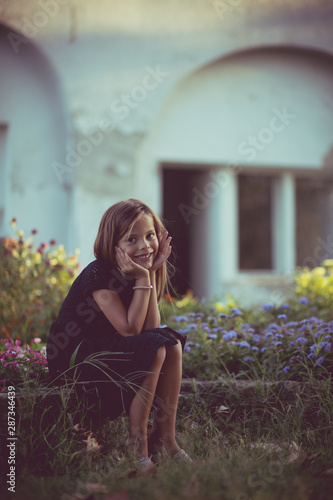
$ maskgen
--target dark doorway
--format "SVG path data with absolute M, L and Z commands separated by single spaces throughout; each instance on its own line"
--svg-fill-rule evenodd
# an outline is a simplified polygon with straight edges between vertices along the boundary
M 173 167 L 163 167 L 163 221 L 172 238 L 173 257 L 171 261 L 177 270 L 172 279 L 172 285 L 177 293 L 181 295 L 191 288 L 190 263 L 190 237 L 191 225 L 184 218 L 180 209 L 181 204 L 191 206 L 193 196 L 191 188 L 193 180 L 193 170 Z

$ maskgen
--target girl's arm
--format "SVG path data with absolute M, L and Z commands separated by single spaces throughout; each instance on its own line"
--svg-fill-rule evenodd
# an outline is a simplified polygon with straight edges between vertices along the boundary
M 156 284 L 156 275 L 155 271 L 150 271 L 150 281 L 154 288 L 151 290 L 148 307 L 146 318 L 143 327 L 143 332 L 150 329 L 157 328 L 160 326 L 160 315 L 158 307 L 157 297 Z
M 143 327 L 143 331 L 145 331 L 154 328 L 158 328 L 160 325 L 160 315 L 158 307 L 156 284 L 156 271 L 164 262 L 170 256 L 171 250 L 170 241 L 171 243 L 171 237 L 169 237 L 167 232 L 163 235 L 159 245 L 159 251 L 154 261 L 152 266 L 149 271 L 150 275 L 150 280 L 153 287 L 150 296 L 147 314 Z
M 135 289 L 132 300 L 127 311 L 119 296 L 116 292 L 107 289 L 95 290 L 92 294 L 96 302 L 109 321 L 122 336 L 131 336 L 139 334 L 143 329 L 144 324 L 146 317 L 152 289 Z M 119 249 L 117 252 L 117 260 L 122 271 L 134 275 L 136 279 L 135 286 L 148 286 L 151 284 L 149 271 L 134 263 L 129 256 Z

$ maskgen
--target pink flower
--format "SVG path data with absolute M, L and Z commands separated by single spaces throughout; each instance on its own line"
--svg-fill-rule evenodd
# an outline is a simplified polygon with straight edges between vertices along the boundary
M 37 234 L 38 230 L 37 232 L 37 229 L 32 229 L 31 233 L 34 235 Z
M 41 343 L 41 339 L 37 337 L 33 339 L 32 338 L 31 343 L 36 344 L 37 344 Z

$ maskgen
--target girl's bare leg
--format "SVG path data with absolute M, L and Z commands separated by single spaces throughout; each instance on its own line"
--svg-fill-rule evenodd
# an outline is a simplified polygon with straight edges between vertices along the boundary
M 147 432 L 149 416 L 161 370 L 166 357 L 166 350 L 165 346 L 161 346 L 158 350 L 149 371 L 151 372 L 146 377 L 137 393 L 133 399 L 130 408 L 129 416 L 130 424 L 130 430 L 129 445 L 137 456 L 148 458 Z
M 166 347 L 166 355 L 158 381 L 156 392 L 157 399 L 156 404 L 157 408 L 155 412 L 154 427 L 154 434 L 156 438 L 156 444 L 161 447 L 164 446 L 167 452 L 173 457 L 180 449 L 176 441 L 175 433 L 176 417 L 179 396 L 182 376 L 182 348 L 179 340 L 176 346 Z

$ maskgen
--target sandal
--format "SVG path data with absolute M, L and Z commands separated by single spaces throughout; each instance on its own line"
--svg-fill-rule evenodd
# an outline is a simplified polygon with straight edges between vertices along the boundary
M 193 462 L 193 461 L 187 453 L 182 449 L 181 449 L 173 456 L 173 460 L 179 461 L 188 462 L 188 463 Z
M 139 469 L 142 469 L 148 466 L 155 466 L 150 458 L 142 457 L 138 459 Z

